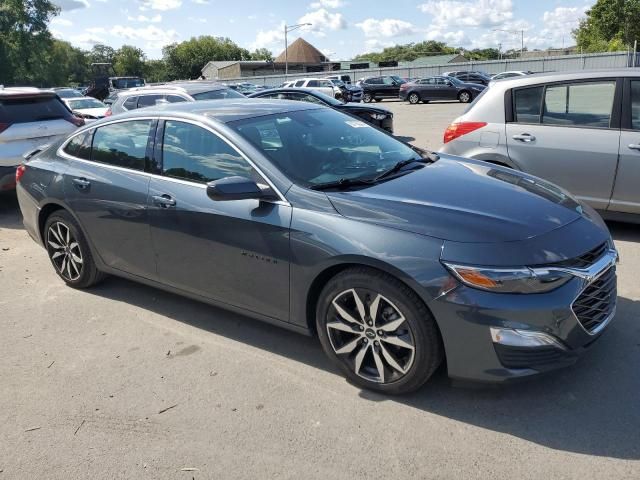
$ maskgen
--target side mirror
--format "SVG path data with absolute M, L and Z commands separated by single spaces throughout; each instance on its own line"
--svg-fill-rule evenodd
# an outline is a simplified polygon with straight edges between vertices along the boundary
M 232 176 L 213 181 L 208 183 L 206 191 L 209 198 L 216 201 L 225 201 L 251 199 L 260 199 L 266 196 L 265 192 L 252 180 L 244 177 L 236 176 Z

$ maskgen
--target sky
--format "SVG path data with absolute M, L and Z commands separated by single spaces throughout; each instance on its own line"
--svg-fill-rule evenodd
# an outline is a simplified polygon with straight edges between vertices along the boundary
M 61 7 L 61 14 L 52 20 L 50 27 L 55 37 L 71 42 L 75 46 L 88 49 L 99 42 L 117 48 L 124 44 L 134 45 L 143 49 L 149 58 L 160 58 L 163 45 L 187 40 L 193 36 L 206 35 L 227 37 L 246 49 L 267 48 L 277 56 L 284 48 L 284 25 L 313 24 L 288 33 L 289 44 L 300 35 L 333 60 L 347 60 L 361 53 L 381 50 L 387 46 L 427 40 L 435 40 L 468 49 L 493 47 L 505 49 L 520 48 L 521 38 L 519 31 L 524 30 L 525 44 L 529 49 L 558 48 L 574 44 L 570 33 L 595 0 L 307 0 L 242 0 L 236 3 L 228 0 L 51 0 Z M 517 33 L 496 30 L 518 31 Z

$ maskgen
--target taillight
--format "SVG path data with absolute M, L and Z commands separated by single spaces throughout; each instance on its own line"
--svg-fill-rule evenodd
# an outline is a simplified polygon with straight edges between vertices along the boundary
M 16 182 L 16 184 L 20 182 L 20 180 L 24 174 L 26 170 L 26 166 L 24 165 L 19 165 L 16 170 L 15 178 Z
M 112 111 L 110 106 L 107 111 L 105 113 L 105 117 L 108 117 L 112 115 Z
M 11 125 L 10 123 L 0 123 L 0 133 L 1 133 L 8 129 Z
M 462 136 L 470 133 L 487 125 L 487 122 L 461 122 L 459 123 L 454 123 L 450 125 L 447 128 L 444 134 L 444 143 L 447 143 Z
M 80 127 L 85 125 L 85 122 L 83 118 L 78 117 L 74 115 L 72 115 L 67 117 L 64 119 L 74 124 L 75 126 Z

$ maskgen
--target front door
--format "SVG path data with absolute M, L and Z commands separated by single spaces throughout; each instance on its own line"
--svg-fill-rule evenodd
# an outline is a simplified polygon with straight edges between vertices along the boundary
M 97 253 L 106 265 L 119 270 L 147 278 L 155 278 L 155 261 L 150 246 L 150 235 L 148 222 L 147 197 L 149 178 L 144 172 L 148 140 L 156 125 L 150 120 L 135 120 L 105 125 L 74 137 L 65 147 L 64 152 L 69 164 L 64 176 L 65 200 L 78 217 Z
M 618 146 L 620 139 L 620 129 L 615 124 L 613 115 L 616 79 L 575 83 L 555 84 L 522 88 L 514 91 L 514 120 L 506 125 L 506 137 L 509 156 L 516 165 L 524 171 L 556 183 L 595 208 L 603 210 L 607 208 L 612 193 L 618 160 Z
M 440 93 L 440 99 L 445 100 L 456 100 L 458 96 L 458 89 L 454 86 L 453 82 L 447 79 L 443 78 L 438 78 L 437 82 Z
M 623 109 L 623 127 L 620 139 L 619 163 L 613 195 L 610 203 L 609 210 L 628 213 L 640 214 L 640 79 L 626 79 Z
M 157 270 L 160 280 L 177 288 L 278 319 L 288 320 L 289 304 L 289 230 L 291 218 L 291 207 L 281 202 L 269 202 L 254 200 L 213 201 L 206 194 L 206 182 L 230 176 L 250 177 L 261 183 L 266 183 L 258 172 L 233 148 L 213 132 L 196 125 L 184 122 L 168 120 L 164 123 L 163 142 L 157 149 L 161 162 L 161 176 L 154 176 L 150 182 L 148 202 L 150 213 L 152 243 L 157 256 Z

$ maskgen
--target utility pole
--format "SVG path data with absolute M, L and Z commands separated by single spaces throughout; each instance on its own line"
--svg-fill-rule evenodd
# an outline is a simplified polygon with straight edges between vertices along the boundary
M 285 52 L 285 75 L 288 75 L 288 45 L 287 34 L 292 31 L 305 26 L 311 26 L 311 23 L 301 23 L 303 24 L 298 24 L 290 26 L 284 25 L 284 30 Z
M 514 35 L 520 34 L 521 38 L 521 42 L 520 59 L 524 58 L 524 36 L 525 30 L 512 30 L 498 29 L 494 29 L 491 31 L 496 31 L 510 33 Z

